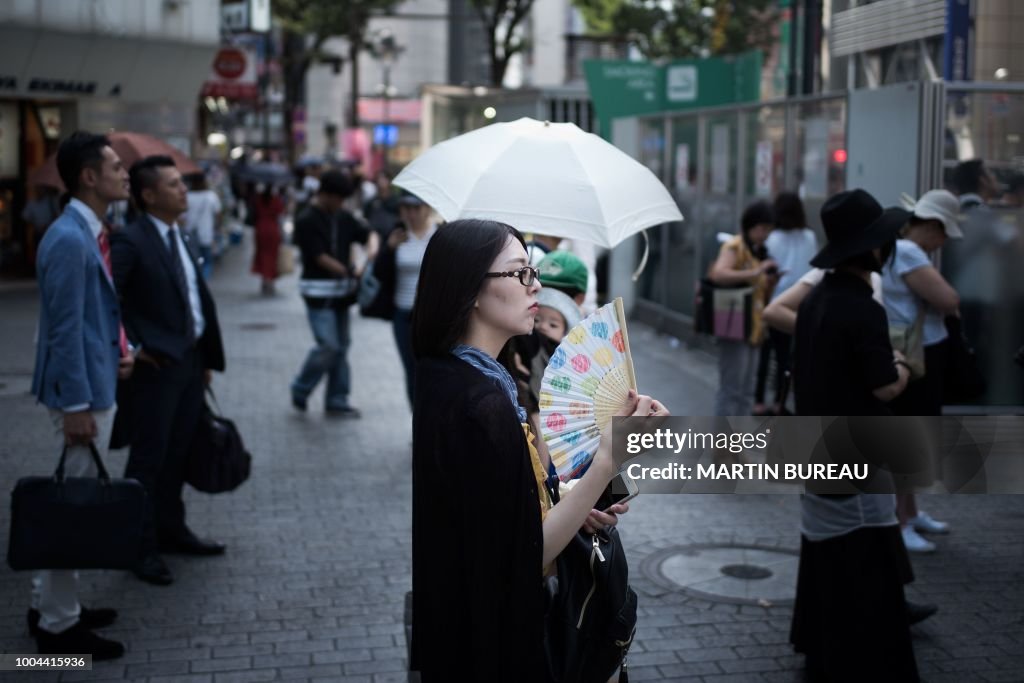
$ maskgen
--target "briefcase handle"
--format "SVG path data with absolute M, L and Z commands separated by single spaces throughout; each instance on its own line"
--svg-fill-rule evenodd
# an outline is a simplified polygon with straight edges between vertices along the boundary
M 93 459 L 97 468 L 98 473 L 98 477 L 103 483 L 110 484 L 110 478 L 96 447 L 94 442 L 90 441 L 88 445 Z M 54 476 L 57 483 L 63 483 L 65 479 L 65 462 L 69 446 L 65 444 L 59 463 Z

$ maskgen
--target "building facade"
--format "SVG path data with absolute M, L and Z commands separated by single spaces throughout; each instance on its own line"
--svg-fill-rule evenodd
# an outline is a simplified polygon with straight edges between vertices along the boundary
M 220 4 L 179 0 L 94 0 L 87 2 L 65 2 L 61 0 L 11 0 L 0 4 L 0 228 L 0 276 L 31 272 L 37 235 L 20 217 L 25 205 L 37 197 L 37 188 L 27 187 L 27 177 L 55 150 L 60 138 L 77 129 L 105 132 L 114 129 L 156 134 L 191 154 L 195 129 L 196 100 L 220 40 Z

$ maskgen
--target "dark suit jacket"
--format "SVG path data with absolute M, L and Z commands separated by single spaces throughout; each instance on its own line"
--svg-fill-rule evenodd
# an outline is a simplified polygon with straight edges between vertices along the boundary
M 189 347 L 187 332 L 189 297 L 175 283 L 169 248 L 152 221 L 144 215 L 140 219 L 111 236 L 111 252 L 113 277 L 121 302 L 122 320 L 128 337 L 136 347 L 140 345 L 150 355 L 163 362 L 177 363 L 181 361 Z M 205 327 L 202 337 L 197 342 L 206 368 L 223 372 L 225 366 L 224 352 L 214 301 L 200 273 L 193 254 L 192 262 L 197 274 L 198 287 Z

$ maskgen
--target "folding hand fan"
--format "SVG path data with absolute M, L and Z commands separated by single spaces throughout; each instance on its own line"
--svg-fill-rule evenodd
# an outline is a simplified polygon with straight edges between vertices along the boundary
M 636 389 L 636 383 L 621 297 L 617 298 L 585 319 L 568 333 L 552 356 L 543 377 L 539 396 L 541 429 L 560 479 L 568 482 L 587 465 L 597 450 L 602 434 L 611 429 L 611 418 L 624 402 L 630 389 Z

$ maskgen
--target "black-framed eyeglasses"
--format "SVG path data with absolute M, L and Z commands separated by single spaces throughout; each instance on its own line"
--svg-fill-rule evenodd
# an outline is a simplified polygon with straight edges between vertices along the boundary
M 498 272 L 491 272 L 485 273 L 485 277 L 518 277 L 521 284 L 527 287 L 531 286 L 539 276 L 538 270 L 530 266 L 525 266 L 514 271 Z

